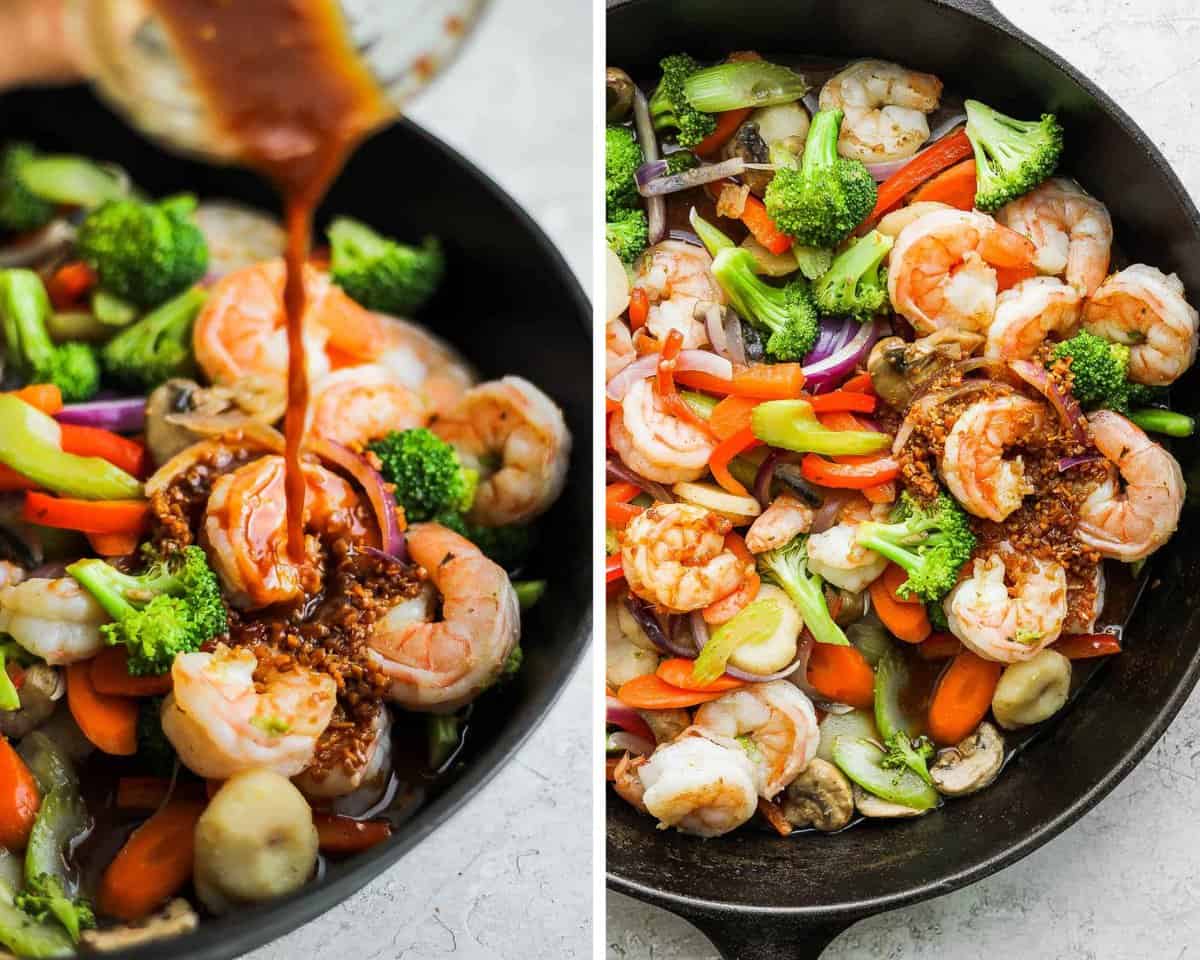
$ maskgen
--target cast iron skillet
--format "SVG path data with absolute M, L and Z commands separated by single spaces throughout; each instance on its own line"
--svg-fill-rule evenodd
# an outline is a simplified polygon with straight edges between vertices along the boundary
M 1053 721 L 988 790 L 917 820 L 856 827 L 836 837 L 795 836 L 789 841 L 749 829 L 708 841 L 660 830 L 609 791 L 607 843 L 608 881 L 612 888 L 680 914 L 701 928 L 727 958 L 816 957 L 842 931 L 862 917 L 949 892 L 1013 863 L 1067 827 L 1108 793 L 1152 746 L 1179 709 L 1197 679 L 1200 573 L 1195 548 L 1197 506 L 1189 501 L 1178 533 L 1153 561 L 1150 588 L 1126 627 L 1126 651 L 1105 667 L 1070 709 Z M 1015 28 L 982 0 L 741 0 L 619 0 L 609 6 L 607 62 L 643 79 L 653 77 L 660 56 L 682 50 L 710 60 L 736 49 L 892 59 L 941 76 L 949 90 L 978 98 L 1021 117 L 1056 111 L 1067 128 L 1067 151 L 1061 166 L 1110 206 L 1119 242 L 1128 256 L 1180 274 L 1194 301 L 1200 293 L 1200 215 L 1156 147 L 1110 99 L 1059 57 Z M 1196 442 L 1174 446 L 1191 489 L 1200 488 Z M 1176 404 L 1194 415 L 1194 372 L 1172 392 Z
M 352 860 L 326 866 L 323 877 L 290 897 L 266 906 L 203 922 L 196 933 L 120 955 L 135 960 L 215 960 L 237 956 L 302 925 L 339 902 L 389 867 L 482 787 L 519 746 L 554 703 L 588 642 L 591 622 L 590 540 L 592 500 L 590 304 L 562 257 L 533 221 L 484 174 L 427 132 L 404 122 L 377 135 L 356 154 L 322 206 L 321 225 L 334 213 L 348 213 L 408 240 L 436 232 L 448 250 L 447 278 L 439 294 L 417 317 L 461 349 L 486 378 L 514 372 L 536 383 L 562 406 L 575 442 L 566 492 L 540 524 L 541 537 L 530 573 L 550 580 L 544 599 L 524 620 L 524 666 L 513 685 L 483 698 L 475 708 L 462 761 L 429 791 L 426 800 L 386 843 Z M 267 210 L 278 208 L 274 195 L 250 174 L 173 157 L 141 139 L 83 89 L 20 93 L 0 98 L 0 137 L 27 139 L 47 149 L 71 150 L 119 163 L 152 195 L 188 189 L 201 197 L 231 197 Z

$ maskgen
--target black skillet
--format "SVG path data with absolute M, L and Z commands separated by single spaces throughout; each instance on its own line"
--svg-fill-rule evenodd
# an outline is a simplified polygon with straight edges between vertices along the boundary
M 858 826 L 834 837 L 803 835 L 786 840 L 750 829 L 708 841 L 660 830 L 609 791 L 607 839 L 608 886 L 676 913 L 696 924 L 728 959 L 815 958 L 841 932 L 860 918 L 948 892 L 1012 864 L 1059 833 L 1102 799 L 1148 751 L 1176 714 L 1197 680 L 1200 573 L 1191 539 L 1198 531 L 1196 502 L 1189 498 L 1179 532 L 1151 563 L 1150 585 L 1124 631 L 1126 651 L 1104 667 L 1066 712 L 1048 725 L 989 789 L 917 820 Z M 847 59 L 874 55 L 938 74 L 950 91 L 979 98 L 1019 117 L 1054 111 L 1066 125 L 1068 147 L 1061 167 L 1108 204 L 1125 255 L 1180 274 L 1194 301 L 1200 294 L 1200 215 L 1158 149 L 1119 107 L 1062 59 L 1014 27 L 984 0 L 640 0 L 616 0 L 607 11 L 607 61 L 646 81 L 663 55 L 683 50 L 701 59 L 718 59 L 731 50 L 792 51 Z M 1198 444 L 1174 445 L 1191 490 L 1200 489 Z M 1176 405 L 1195 415 L 1194 372 L 1173 391 Z
M 513 684 L 477 702 L 464 748 L 450 773 L 422 786 L 420 778 L 411 781 L 423 803 L 404 791 L 410 813 L 388 842 L 348 861 L 326 863 L 320 880 L 271 905 L 203 921 L 197 933 L 119 955 L 130 960 L 215 960 L 237 956 L 293 930 L 343 900 L 386 869 L 450 816 L 491 778 L 550 709 L 587 645 L 591 624 L 591 369 L 590 304 L 563 258 L 532 220 L 483 173 L 428 133 L 406 122 L 378 134 L 356 154 L 322 206 L 319 223 L 346 212 L 407 240 L 434 233 L 441 237 L 448 254 L 447 278 L 440 292 L 417 318 L 456 345 L 485 377 L 516 373 L 538 384 L 562 407 L 575 442 L 566 492 L 540 524 L 541 538 L 528 573 L 550 581 L 545 597 L 523 623 L 524 667 Z M 69 150 L 122 164 L 149 194 L 186 190 L 203 197 L 229 197 L 272 211 L 278 206 L 274 194 L 255 178 L 238 170 L 214 168 L 166 154 L 140 138 L 85 91 L 74 89 L 0 96 L 0 140 L 22 137 L 46 149 Z

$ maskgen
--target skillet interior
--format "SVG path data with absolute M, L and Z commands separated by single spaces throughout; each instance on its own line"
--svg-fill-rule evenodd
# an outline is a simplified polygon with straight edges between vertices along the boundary
M 196 934 L 121 954 L 131 960 L 211 960 L 237 956 L 295 928 L 333 906 L 387 868 L 477 791 L 516 749 L 552 705 L 589 641 L 591 600 L 590 554 L 592 453 L 590 304 L 562 257 L 531 219 L 482 173 L 432 135 L 403 122 L 377 135 L 354 156 L 317 216 L 322 227 L 332 214 L 347 213 L 409 241 L 436 232 L 448 252 L 447 281 L 418 319 L 457 346 L 486 378 L 514 372 L 536 383 L 562 407 L 575 441 L 566 491 L 551 512 L 540 521 L 541 538 L 528 572 L 550 582 L 545 598 L 524 620 L 524 666 L 515 682 L 477 703 L 462 761 L 427 794 L 427 802 L 384 844 L 350 862 L 328 865 L 321 880 L 276 903 L 203 923 Z M 138 137 L 83 89 L 19 93 L 0 98 L 0 127 L 4 138 L 25 138 L 48 150 L 69 150 L 121 164 L 152 195 L 188 190 L 202 198 L 229 197 L 269 211 L 278 207 L 274 193 L 250 174 L 230 168 L 215 168 L 172 156 Z
M 1062 830 L 1117 784 L 1161 734 L 1196 681 L 1199 567 L 1189 541 L 1198 528 L 1195 495 L 1187 501 L 1179 532 L 1151 563 L 1151 583 L 1125 631 L 1127 652 L 1106 665 L 1069 711 L 1052 721 L 988 791 L 918 820 L 857 827 L 833 839 L 799 835 L 788 842 L 750 829 L 707 842 L 660 830 L 609 792 L 607 842 L 609 884 L 616 890 L 671 908 L 696 922 L 732 957 L 808 955 L 857 917 L 949 891 L 1011 863 Z M 791 0 L 747 0 L 734 10 L 720 0 L 634 0 L 609 5 L 607 61 L 642 80 L 653 79 L 659 57 L 682 49 L 701 59 L 717 59 L 734 48 L 848 58 L 877 55 L 938 74 L 953 92 L 974 96 L 1020 117 L 1055 111 L 1068 129 L 1064 169 L 1109 205 L 1120 244 L 1128 256 L 1180 274 L 1194 303 L 1200 293 L 1200 216 L 1160 154 L 1122 111 L 1054 54 L 1027 38 L 979 0 Z M 1200 460 L 1194 439 L 1173 446 L 1192 490 L 1200 489 Z M 1172 391 L 1175 407 L 1195 415 L 1195 370 Z

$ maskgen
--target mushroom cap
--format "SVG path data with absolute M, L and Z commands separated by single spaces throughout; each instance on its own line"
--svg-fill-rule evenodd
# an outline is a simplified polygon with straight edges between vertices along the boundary
M 823 832 L 839 831 L 850 822 L 854 812 L 854 802 L 850 780 L 833 764 L 820 758 L 813 758 L 805 769 L 786 789 L 781 808 L 786 819 L 795 827 L 811 826 Z
M 985 721 L 971 734 L 954 747 L 941 751 L 930 769 L 930 774 L 939 793 L 948 796 L 962 796 L 976 792 L 991 784 L 1001 769 L 1004 758 L 1004 742 L 1002 736 L 993 725 Z

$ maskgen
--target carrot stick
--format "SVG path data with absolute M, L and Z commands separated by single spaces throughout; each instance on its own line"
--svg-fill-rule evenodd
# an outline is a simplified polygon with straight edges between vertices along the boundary
M 91 682 L 91 661 L 84 661 L 67 666 L 67 695 L 70 712 L 86 738 L 104 753 L 127 756 L 136 754 L 136 731 L 138 707 L 135 699 L 100 694 Z
M 923 604 L 896 601 L 885 585 L 882 577 L 873 582 L 869 588 L 873 608 L 886 628 L 895 636 L 907 643 L 914 644 L 921 643 L 931 634 L 932 628 Z
M 75 530 L 86 533 L 117 534 L 142 534 L 149 519 L 149 502 L 145 500 L 117 500 L 95 501 L 56 497 L 31 490 L 26 495 L 23 513 L 24 520 L 46 526 Z
M 934 202 L 943 203 L 961 210 L 973 210 L 977 184 L 975 160 L 971 158 L 950 167 L 928 181 L 913 194 L 911 203 Z
M 118 557 L 127 556 L 135 552 L 141 540 L 141 535 L 137 533 L 114 533 L 110 534 L 90 533 L 86 535 L 89 543 L 100 557 Z
M 100 912 L 127 922 L 132 922 L 147 916 L 191 880 L 194 858 L 194 836 L 197 823 L 204 809 L 203 804 L 187 801 L 172 801 L 151 817 L 134 832 L 103 874 L 97 897 Z
M 938 682 L 931 701 L 927 721 L 929 735 L 937 742 L 945 745 L 956 744 L 973 732 L 988 711 L 1003 668 L 1002 664 L 984 660 L 967 649 L 957 654 Z
M 797 398 L 801 393 L 805 380 L 800 363 L 780 363 L 776 364 L 755 364 L 745 368 L 735 369 L 733 380 L 727 380 L 697 371 L 683 371 L 675 373 L 675 379 L 678 384 L 718 395 L 733 395 L 763 400 Z
M 907 194 L 944 169 L 973 155 L 973 149 L 964 129 L 960 130 L 935 144 L 917 155 L 908 163 L 879 186 L 875 207 L 865 224 L 872 224 L 902 201 Z
M 33 406 L 42 412 L 52 416 L 62 410 L 64 405 L 60 389 L 56 384 L 33 384 L 20 389 L 8 392 L 7 395 L 15 397 Z
M 391 826 L 387 821 L 381 820 L 362 821 L 343 816 L 319 813 L 314 813 L 313 820 L 318 832 L 319 848 L 325 854 L 344 854 L 360 852 L 388 839 L 391 834 Z
M 0 847 L 14 852 L 24 850 L 40 807 L 41 799 L 35 778 L 5 736 L 0 735 Z
M 720 440 L 725 440 L 750 426 L 752 410 L 758 405 L 759 401 L 753 398 L 734 395 L 728 395 L 715 405 L 709 417 L 709 427 Z
M 841 646 L 814 642 L 808 665 L 807 675 L 808 683 L 824 696 L 833 701 L 848 704 L 860 709 L 870 709 L 874 701 L 874 672 L 864 656 L 854 646 Z
M 653 710 L 683 708 L 694 706 L 716 699 L 724 695 L 720 692 L 706 693 L 686 690 L 669 684 L 654 674 L 648 674 L 631 679 L 618 690 L 617 698 L 627 705 L 639 709 Z
M 736 689 L 746 685 L 746 681 L 724 674 L 712 682 L 705 684 L 699 684 L 691 677 L 694 666 L 694 660 L 683 658 L 671 658 L 661 662 L 657 668 L 656 675 L 667 684 L 680 689 L 703 693 L 721 693 Z
M 103 649 L 92 659 L 90 677 L 92 686 L 97 693 L 110 696 L 131 697 L 146 697 L 164 695 L 172 690 L 172 680 L 170 672 L 160 675 L 134 676 L 129 675 L 127 651 L 124 646 L 111 646 Z
M 741 219 L 743 223 L 758 242 L 770 252 L 777 255 L 784 253 L 792 247 L 792 238 L 778 229 L 768 214 L 762 201 L 750 194 L 746 199 Z
M 628 311 L 631 332 L 639 329 L 646 323 L 649 307 L 647 294 L 642 287 L 635 287 L 631 290 Z
M 751 114 L 753 108 L 740 108 L 715 114 L 716 124 L 714 131 L 697 144 L 693 149 L 694 153 L 701 158 L 708 158 L 719 150 L 734 134 L 743 121 Z
M 101 458 L 134 476 L 144 477 L 147 463 L 147 453 L 143 444 L 115 433 L 98 428 L 69 424 L 61 424 L 61 447 L 65 452 L 81 456 Z

